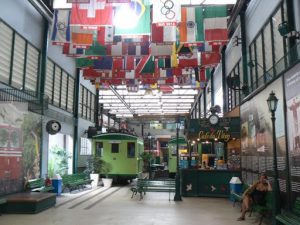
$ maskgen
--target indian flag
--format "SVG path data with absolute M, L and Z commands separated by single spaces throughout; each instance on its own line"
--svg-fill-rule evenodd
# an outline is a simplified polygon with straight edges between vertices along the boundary
M 208 7 L 204 8 L 203 17 L 204 15 L 204 24 L 205 40 L 208 42 L 225 41 L 228 39 L 227 30 L 227 10 L 226 6 L 210 6 L 212 7 Z
M 189 43 L 202 42 L 204 41 L 203 30 L 203 8 L 201 7 L 182 7 L 181 10 L 181 22 L 179 27 L 180 33 L 180 42 L 183 43 Z

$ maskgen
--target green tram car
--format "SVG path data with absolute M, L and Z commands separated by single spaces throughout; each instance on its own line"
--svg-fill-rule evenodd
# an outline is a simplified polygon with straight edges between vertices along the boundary
M 177 139 L 175 138 L 173 138 L 169 140 L 168 145 L 168 153 L 169 157 L 168 164 L 169 172 L 171 177 L 174 177 L 176 173 L 177 165 Z M 178 140 L 179 154 L 181 159 L 180 159 L 179 163 L 181 168 L 185 166 L 181 165 L 186 163 L 183 162 L 184 158 L 180 156 L 184 155 L 183 154 L 183 152 L 187 151 L 187 143 L 184 137 L 179 137 Z M 186 161 L 187 163 L 187 160 Z
M 107 173 L 108 177 L 115 179 L 114 182 L 120 182 L 130 180 L 136 178 L 141 171 L 142 173 L 143 161 L 140 157 L 141 153 L 144 152 L 144 144 L 143 139 L 133 135 L 124 133 L 119 133 L 105 133 L 93 136 L 92 141 L 93 150 L 93 154 L 101 157 L 107 163 L 111 164 L 111 171 Z

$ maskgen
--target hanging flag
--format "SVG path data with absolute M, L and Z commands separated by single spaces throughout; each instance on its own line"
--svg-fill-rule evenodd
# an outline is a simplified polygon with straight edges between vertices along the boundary
M 124 61 L 125 66 L 125 70 L 132 71 L 134 71 L 135 67 L 135 57 L 133 56 L 126 56 L 124 57 L 125 63 Z
M 134 44 L 146 43 L 150 42 L 150 36 L 148 35 L 130 35 L 124 36 L 125 35 L 121 36 L 122 42 Z
M 107 55 L 116 56 L 121 56 L 126 55 L 127 49 L 127 45 L 125 43 L 121 42 L 116 42 L 118 43 L 110 44 L 106 45 L 106 49 Z
M 52 44 L 57 45 L 62 45 L 65 43 L 70 42 L 71 39 L 69 38 L 71 37 L 70 32 L 70 10 L 54 10 L 53 21 L 52 33 L 51 38 Z
M 161 44 L 151 43 L 151 55 L 154 56 L 168 56 L 172 55 L 173 49 L 173 45 L 167 45 Z
M 112 70 L 112 61 L 113 61 L 112 57 L 108 56 L 104 56 L 106 57 L 101 57 L 100 59 L 96 60 L 94 60 L 94 69 L 101 70 Z
M 149 42 L 147 43 L 141 43 L 141 45 L 135 45 L 129 44 L 127 48 L 127 54 L 132 56 L 136 56 L 149 55 Z
M 171 67 L 178 67 L 177 50 L 176 52 L 176 43 L 173 43 L 172 47 L 171 62 Z
M 129 3 L 125 3 L 117 6 L 116 5 L 114 17 L 115 35 L 150 35 L 150 23 L 151 25 L 150 16 L 150 4 L 144 4 L 144 0 L 133 0 Z
M 96 31 L 92 30 L 86 30 L 76 26 L 72 26 L 71 29 L 71 40 L 74 45 L 74 47 L 81 48 L 87 48 L 87 47 L 92 45 L 93 44 L 94 36 Z
M 181 12 L 182 16 L 181 17 L 181 22 L 179 28 L 180 34 L 180 42 L 183 43 L 189 43 L 202 42 L 204 41 L 203 24 L 203 8 L 201 7 L 182 7 Z
M 85 53 L 85 49 L 79 48 L 75 48 L 73 44 L 69 43 L 65 43 L 63 46 L 63 54 L 64 54 L 70 57 L 82 57 L 84 54 Z
M 114 39 L 114 31 L 113 26 L 102 26 L 104 27 L 99 27 L 97 34 L 97 41 L 102 45 L 108 44 L 109 43 L 113 43 Z
M 227 29 L 227 7 L 225 6 L 209 6 L 204 9 L 203 15 L 204 17 L 204 22 L 205 40 L 209 42 L 216 41 L 224 41 L 228 40 Z
M 93 66 L 94 62 L 94 60 L 86 58 L 76 58 L 75 60 L 76 64 L 76 67 L 79 68 L 85 68 Z
M 172 25 L 173 26 L 180 22 L 181 10 L 180 12 L 181 6 L 181 5 L 180 1 L 176 0 L 157 0 L 153 1 L 153 11 L 152 9 L 153 15 L 153 23 L 158 23 L 159 26 L 168 26 Z
M 202 52 L 201 55 L 201 66 L 208 67 L 214 66 L 220 62 L 221 58 L 221 57 L 220 53 L 216 52 Z
M 183 68 L 186 67 L 195 67 L 199 66 L 201 62 L 200 59 L 200 54 L 197 50 L 193 50 L 192 55 L 187 54 L 185 55 L 179 55 L 178 59 L 179 61 L 178 66 Z
M 171 93 L 175 90 L 174 89 L 172 86 L 168 85 L 160 85 L 159 88 L 161 92 L 166 93 Z
M 98 57 L 104 56 L 108 55 L 106 53 L 106 47 L 102 45 L 101 45 L 97 42 L 95 40 L 91 46 L 85 50 L 85 56 L 87 57 L 96 59 Z
M 106 0 L 106 3 L 129 3 L 132 1 L 130 0 Z
M 80 26 L 85 29 L 96 29 L 100 26 L 111 26 L 113 25 L 112 21 L 113 15 L 113 8 L 111 4 L 106 4 L 105 0 L 90 0 L 90 3 L 86 4 L 73 4 L 72 9 L 71 23 L 69 23 L 73 26 Z
M 147 55 L 149 56 L 142 56 L 141 59 L 137 62 L 136 69 L 135 68 L 136 75 L 140 75 L 147 62 L 150 60 L 151 56 L 152 55 Z M 154 69 L 154 66 L 153 67 Z
M 116 57 L 114 58 L 113 59 L 112 67 L 113 73 L 114 73 L 120 70 L 124 70 L 125 69 L 124 62 L 124 58 L 122 57 Z
M 152 30 L 151 35 L 152 39 L 151 41 L 155 43 L 175 42 L 176 40 L 176 34 L 177 30 L 176 26 L 166 26 L 162 27 L 157 25 L 158 24 L 152 24 Z

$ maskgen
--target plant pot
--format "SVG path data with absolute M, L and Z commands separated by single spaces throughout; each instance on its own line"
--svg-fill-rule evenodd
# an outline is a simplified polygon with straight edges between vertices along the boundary
M 111 178 L 102 178 L 103 183 L 104 187 L 107 187 L 108 188 L 112 186 L 112 183 L 113 179 Z
M 99 178 L 99 174 L 93 173 L 95 174 L 90 174 L 90 179 L 92 179 L 93 180 L 91 184 L 92 188 L 96 188 L 98 186 Z

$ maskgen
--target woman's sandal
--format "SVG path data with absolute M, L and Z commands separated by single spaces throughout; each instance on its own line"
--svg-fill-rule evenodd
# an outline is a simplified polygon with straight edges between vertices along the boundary
M 244 217 L 240 217 L 236 220 L 238 221 L 242 221 L 246 219 Z

